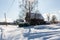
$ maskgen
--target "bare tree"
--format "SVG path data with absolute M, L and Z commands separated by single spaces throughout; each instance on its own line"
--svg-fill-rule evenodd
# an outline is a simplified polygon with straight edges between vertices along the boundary
M 51 22 L 53 23 L 57 23 L 56 22 L 57 19 L 55 15 L 53 15 L 52 18 Z
M 47 14 L 47 20 L 50 21 L 50 14 Z
M 19 18 L 23 18 L 23 20 L 27 12 L 31 13 L 31 12 L 35 11 L 35 7 L 38 5 L 36 5 L 38 2 L 38 0 L 32 0 L 34 1 L 30 0 L 22 0 L 20 6 L 19 6 L 21 10 L 19 16 Z
M 37 5 L 36 5 L 38 1 L 39 0 L 32 0 L 34 1 L 30 0 L 20 0 L 20 6 L 19 4 L 20 12 L 18 15 L 19 18 L 15 21 L 20 20 L 22 20 L 20 19 L 25 20 L 26 13 L 30 13 L 34 11 L 35 11 L 35 7 L 37 7 Z

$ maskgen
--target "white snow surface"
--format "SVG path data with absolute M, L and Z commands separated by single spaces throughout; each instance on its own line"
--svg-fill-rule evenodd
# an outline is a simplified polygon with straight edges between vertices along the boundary
M 31 14 L 31 19 L 35 19 L 33 18 L 40 19 L 44 19 L 42 15 L 39 13 L 31 13 L 30 16 Z
M 60 24 L 54 24 L 50 25 L 40 25 L 28 27 L 19 27 L 16 25 L 6 25 L 8 26 L 4 25 L 0 25 L 0 40 L 60 40 Z

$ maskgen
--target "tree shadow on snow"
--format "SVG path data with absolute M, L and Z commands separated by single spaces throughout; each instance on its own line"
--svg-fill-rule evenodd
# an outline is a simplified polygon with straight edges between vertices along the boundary
M 44 32 L 32 33 L 24 33 L 24 37 L 27 37 L 28 39 L 28 40 L 37 38 L 44 37 L 43 40 L 45 40 L 50 38 L 52 38 L 48 36 L 53 35 L 60 33 L 60 32 L 56 31 L 52 31 L 54 32 Z M 49 37 L 46 37 L 47 36 Z

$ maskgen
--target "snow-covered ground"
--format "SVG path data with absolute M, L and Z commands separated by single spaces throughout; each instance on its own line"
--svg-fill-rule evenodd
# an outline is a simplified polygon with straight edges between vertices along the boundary
M 0 40 L 60 40 L 60 24 L 54 24 L 50 25 L 40 25 L 28 27 L 23 28 L 23 27 L 20 28 L 16 25 L 6 25 L 8 26 L 4 25 L 0 25 Z

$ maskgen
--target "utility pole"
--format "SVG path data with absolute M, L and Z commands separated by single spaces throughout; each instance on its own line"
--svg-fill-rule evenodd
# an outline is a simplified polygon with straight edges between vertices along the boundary
M 48 23 L 50 20 L 50 14 L 48 12 L 47 17 Z
M 6 27 L 7 25 L 6 13 L 4 13 L 5 21 Z

